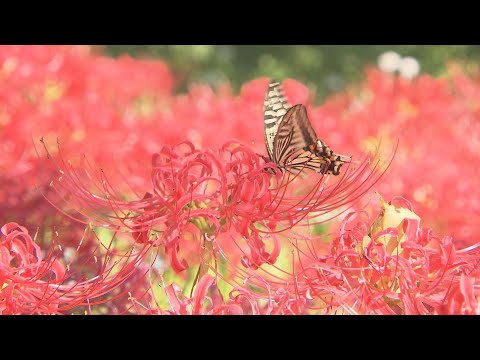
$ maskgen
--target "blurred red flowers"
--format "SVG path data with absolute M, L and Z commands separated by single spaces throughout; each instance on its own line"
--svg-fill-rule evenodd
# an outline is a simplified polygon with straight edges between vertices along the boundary
M 234 94 L 227 83 L 214 90 L 198 83 L 185 94 L 174 94 L 174 77 L 162 61 L 106 58 L 87 46 L 1 46 L 0 51 L 0 209 L 0 308 L 4 314 L 130 313 L 145 314 L 306 314 L 315 313 L 380 314 L 480 314 L 478 302 L 478 224 L 473 220 L 480 212 L 480 198 L 476 184 L 480 159 L 478 155 L 480 83 L 452 64 L 446 77 L 437 79 L 424 75 L 410 81 L 368 68 L 365 82 L 333 96 L 320 106 L 307 105 L 309 116 L 319 136 L 340 153 L 353 155 L 355 161 L 345 167 L 337 178 L 306 172 L 298 176 L 273 170 L 275 165 L 265 161 L 262 109 L 268 78 L 258 79 L 244 85 L 239 95 Z M 306 103 L 309 89 L 294 80 L 285 80 L 284 90 L 291 103 Z M 379 216 L 373 189 L 402 207 L 382 201 Z
M 451 65 L 447 76 L 437 79 L 424 75 L 413 80 L 409 80 L 383 73 L 375 69 L 369 69 L 366 74 L 366 81 L 360 88 L 338 95 L 317 109 L 314 115 L 323 120 L 318 122 L 318 127 L 336 131 L 339 135 L 331 138 L 332 146 L 344 149 L 369 148 L 380 136 L 384 144 L 400 141 L 395 159 L 378 189 L 385 197 L 402 196 L 408 199 L 422 216 L 423 221 L 430 227 L 451 235 L 464 244 L 473 244 L 478 241 L 479 223 L 471 219 L 480 213 L 480 196 L 476 182 L 479 175 L 479 139 L 480 132 L 479 109 L 479 96 L 480 84 L 477 79 L 468 78 L 457 66 Z M 338 145 L 333 142 L 339 137 Z

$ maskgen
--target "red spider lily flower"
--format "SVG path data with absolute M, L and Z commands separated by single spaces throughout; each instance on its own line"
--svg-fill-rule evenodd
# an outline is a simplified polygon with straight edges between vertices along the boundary
M 210 275 L 205 275 L 200 279 L 193 295 L 191 298 L 186 297 L 181 294 L 181 289 L 178 285 L 174 284 L 165 287 L 165 292 L 167 296 L 170 307 L 170 310 L 159 312 L 165 314 L 188 315 L 240 315 L 244 314 L 242 307 L 234 302 L 230 302 L 224 303 L 220 296 L 216 296 L 215 292 L 219 290 L 215 288 L 215 278 Z M 210 290 L 215 293 L 210 296 L 206 293 Z
M 393 206 L 381 200 L 382 212 L 372 225 L 366 221 L 357 222 L 350 230 L 345 229 L 350 221 L 347 217 L 341 234 L 331 245 L 331 254 L 317 259 L 315 263 L 303 268 L 302 276 L 307 279 L 296 285 L 299 292 L 317 304 L 311 308 L 326 313 L 341 312 L 351 314 L 472 314 L 479 312 L 478 301 L 478 265 L 480 261 L 480 253 L 478 246 L 457 250 L 450 236 L 441 237 L 434 234 L 432 230 L 420 227 L 420 218 L 409 209 Z
M 190 297 L 184 295 L 181 286 L 175 283 L 163 287 L 168 305 L 163 307 L 157 303 L 155 308 L 143 305 L 135 299 L 131 299 L 136 303 L 139 313 L 170 315 L 254 315 L 301 314 L 305 312 L 305 299 L 291 299 L 291 295 L 282 289 L 278 290 L 274 295 L 269 295 L 267 299 L 259 295 L 253 290 L 245 286 L 239 286 L 232 289 L 224 299 L 216 284 L 216 278 L 206 273 L 199 281 L 193 293 Z
M 3 314 L 65 314 L 71 311 L 76 312 L 94 307 L 98 313 L 100 308 L 109 309 L 109 313 L 127 312 L 132 304 L 122 295 L 137 291 L 137 297 L 140 297 L 140 287 L 143 283 L 147 290 L 149 284 L 141 280 L 151 267 L 145 260 L 146 252 L 141 250 L 134 254 L 130 248 L 123 252 L 118 249 L 97 247 L 96 252 L 88 253 L 82 248 L 83 237 L 75 249 L 60 246 L 56 241 L 50 244 L 49 252 L 42 259 L 42 250 L 31 238 L 26 228 L 15 223 L 8 223 L 1 228 L 0 247 L 0 308 Z M 125 298 L 123 303 L 119 303 L 118 298 Z M 125 283 L 129 285 L 127 289 L 122 288 Z M 133 283 L 129 283 L 129 279 L 136 279 Z
M 42 260 L 42 253 L 38 245 L 36 245 L 28 233 L 27 229 L 15 223 L 9 223 L 2 226 L 1 230 L 0 245 L 0 309 L 3 314 L 27 314 L 31 313 L 44 314 L 53 314 L 58 312 L 58 303 L 44 301 L 54 295 L 58 286 L 64 279 L 66 270 L 57 260 L 47 261 Z
M 274 291 L 268 282 L 256 276 L 247 278 L 244 285 L 234 288 L 230 293 L 230 299 L 234 301 L 242 306 L 246 314 L 255 315 L 293 315 L 306 314 L 307 308 L 307 301 L 304 297 L 300 297 L 290 293 L 281 287 Z M 253 291 L 246 286 L 253 277 L 257 277 L 258 285 L 263 283 L 265 292 Z
M 58 178 L 52 181 L 51 188 L 59 197 L 48 196 L 49 200 L 59 209 L 85 223 L 133 233 L 138 242 L 164 246 L 173 268 L 178 272 L 190 267 L 184 259 L 179 258 L 180 244 L 185 244 L 187 238 L 192 243 L 196 239 L 204 242 L 189 245 L 197 249 L 205 245 L 208 238 L 216 239 L 216 247 L 226 245 L 218 243 L 218 239 L 233 241 L 243 254 L 240 261 L 247 267 L 257 268 L 264 263 L 274 264 L 281 249 L 279 241 L 272 233 L 285 233 L 297 226 L 320 224 L 346 211 L 350 203 L 356 200 L 374 184 L 383 173 L 371 169 L 367 160 L 356 169 L 347 168 L 343 176 L 328 185 L 326 176 L 316 175 L 315 184 L 308 190 L 299 192 L 294 184 L 302 184 L 301 179 L 292 179 L 289 173 L 282 175 L 277 169 L 276 176 L 265 170 L 274 165 L 266 163 L 261 156 L 242 145 L 229 143 L 217 151 L 196 149 L 192 143 L 186 142 L 173 147 L 165 146 L 160 153 L 154 154 L 152 162 L 152 193 L 147 193 L 141 200 L 123 201 L 103 173 L 97 178 L 88 169 L 76 168 L 62 160 L 58 165 L 53 159 L 50 163 L 57 167 Z M 218 237 L 223 233 L 227 233 L 229 237 Z M 95 189 L 100 192 L 95 194 L 91 189 Z M 329 214 L 339 208 L 343 210 Z

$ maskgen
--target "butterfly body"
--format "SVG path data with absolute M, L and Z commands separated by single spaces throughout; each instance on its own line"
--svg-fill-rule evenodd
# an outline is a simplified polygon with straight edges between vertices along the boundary
M 341 166 L 350 161 L 350 157 L 335 154 L 333 150 L 321 140 L 317 136 L 308 118 L 305 106 L 301 104 L 291 106 L 284 96 L 280 83 L 272 81 L 265 96 L 264 107 L 264 122 L 265 140 L 270 159 L 280 168 L 297 174 L 304 169 L 311 169 L 319 173 L 339 175 Z

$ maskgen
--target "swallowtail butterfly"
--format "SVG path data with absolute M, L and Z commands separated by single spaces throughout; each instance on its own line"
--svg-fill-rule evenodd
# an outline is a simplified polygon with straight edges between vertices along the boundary
M 336 154 L 321 140 L 317 136 L 308 118 L 305 105 L 299 104 L 291 106 L 284 97 L 283 90 L 279 82 L 272 80 L 269 85 L 264 102 L 264 127 L 266 147 L 271 161 L 276 163 L 279 168 L 296 174 L 304 169 L 311 169 L 321 174 L 329 174 L 338 175 L 343 164 L 351 161 L 350 157 Z

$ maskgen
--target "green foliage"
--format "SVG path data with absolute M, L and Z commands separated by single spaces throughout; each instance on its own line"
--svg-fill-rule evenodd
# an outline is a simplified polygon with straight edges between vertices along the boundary
M 346 84 L 361 79 L 365 65 L 376 63 L 378 56 L 387 51 L 393 50 L 403 56 L 412 56 L 420 62 L 422 72 L 437 76 L 442 74 L 448 61 L 453 60 L 476 62 L 480 59 L 480 46 L 474 45 L 324 45 L 320 46 L 302 45 L 269 46 L 259 45 L 109 45 L 105 47 L 105 53 L 115 56 L 127 53 L 133 56 L 147 58 L 156 57 L 161 58 L 168 62 L 179 82 L 178 91 L 184 91 L 189 83 L 198 81 L 215 85 L 224 81 L 232 83 L 236 91 L 246 81 L 263 76 L 283 79 L 289 77 L 303 82 L 316 91 L 317 99 L 322 99 L 328 94 L 342 89 Z

